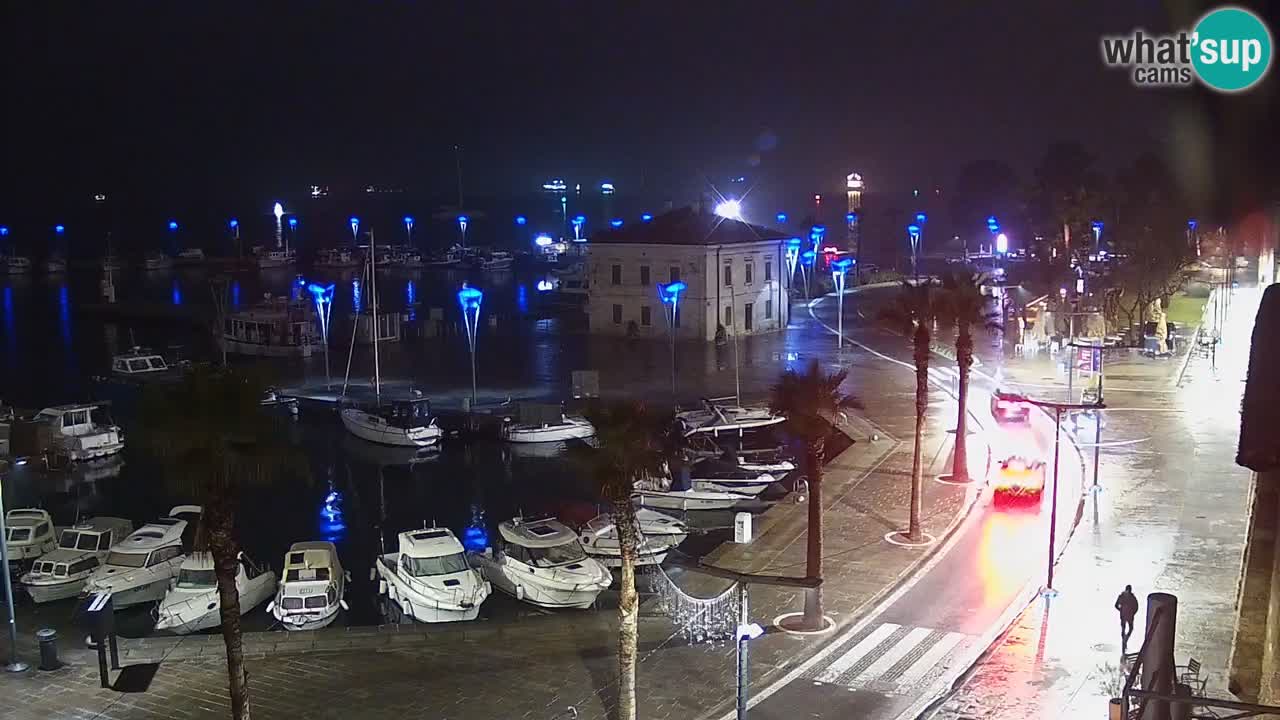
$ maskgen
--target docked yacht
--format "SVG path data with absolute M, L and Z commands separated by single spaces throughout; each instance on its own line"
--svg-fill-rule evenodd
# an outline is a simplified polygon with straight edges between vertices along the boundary
M 13 255 L 14 256 L 0 257 L 0 270 L 5 274 L 12 275 L 27 274 L 31 272 L 32 264 L 29 258 L 23 256 Z
M 127 519 L 111 517 L 98 517 L 62 530 L 57 547 L 37 560 L 19 582 L 35 602 L 41 603 L 70 598 L 79 595 L 91 573 L 98 568 L 112 546 L 127 537 L 132 529 L 132 523 Z
M 399 551 L 378 556 L 372 573 L 378 581 L 378 593 L 394 603 L 404 615 L 417 621 L 429 623 L 474 620 L 478 615 L 480 606 L 491 593 L 491 586 L 482 573 L 471 566 L 463 547 L 452 531 L 446 528 L 429 528 L 399 533 Z
M 230 353 L 266 357 L 310 357 L 315 349 L 324 347 L 316 333 L 311 309 L 309 305 L 282 297 L 269 297 L 256 307 L 246 310 L 229 314 L 225 319 L 221 334 L 222 346 Z
M 160 252 L 148 252 L 144 254 L 142 262 L 142 267 L 144 271 L 157 271 L 169 269 L 173 266 L 173 260 L 167 254 Z
M 430 414 L 429 401 L 421 397 L 409 400 L 395 401 L 388 406 L 366 410 L 355 408 L 344 408 L 340 414 L 344 427 L 357 437 L 377 444 L 406 447 L 426 447 L 438 444 L 443 434 Z
M 201 551 L 192 553 L 183 560 L 176 578 L 165 593 L 156 610 L 156 629 L 183 634 L 192 633 L 222 625 L 220 599 L 212 553 Z M 239 598 L 239 609 L 242 616 L 269 599 L 276 591 L 277 577 L 274 571 L 257 565 L 241 552 L 237 564 L 236 587 Z
M 68 267 L 66 258 L 59 255 L 51 255 L 45 259 L 44 266 L 46 274 L 61 274 L 66 272 Z
M 465 254 L 463 249 L 456 245 L 445 252 L 429 256 L 422 260 L 422 267 L 453 267 L 461 264 Z
M 496 548 L 488 548 L 482 553 L 471 553 L 471 559 L 493 586 L 518 599 L 541 607 L 586 609 L 591 606 L 598 595 L 612 583 L 612 575 L 604 564 L 587 556 L 575 533 L 558 521 L 549 519 L 528 521 L 516 518 L 499 524 L 500 538 Z
M 500 431 L 502 440 L 513 443 L 530 443 L 561 442 L 578 439 L 586 439 L 594 437 L 596 433 L 594 426 L 583 417 L 565 415 L 558 406 L 529 406 L 521 405 L 518 418 L 505 421 Z
M 675 518 L 644 507 L 636 509 L 637 530 L 639 540 L 637 566 L 661 564 L 671 549 L 677 546 L 688 537 L 687 525 Z M 619 542 L 616 524 L 612 514 L 600 514 L 581 528 L 579 539 L 587 554 L 609 567 L 617 567 L 621 565 Z
M 104 407 L 94 404 L 70 404 L 41 409 L 34 419 L 50 427 L 54 445 L 51 449 L 74 461 L 80 461 L 104 457 L 117 453 L 124 448 L 123 432 L 118 427 L 96 416 L 102 413 Z
M 716 400 L 703 400 L 701 409 L 679 412 L 675 417 L 686 437 L 701 433 L 708 433 L 716 437 L 726 434 L 734 434 L 740 436 L 747 430 L 769 427 L 785 422 L 785 416 L 776 415 L 767 408 L 753 408 L 718 404 Z
M 708 490 L 729 491 L 753 496 L 758 495 L 775 482 L 775 478 L 768 473 L 747 469 L 720 459 L 710 458 L 693 463 L 690 469 L 690 482 L 694 490 Z
M 10 509 L 5 515 L 6 530 L 5 547 L 9 564 L 15 566 L 24 565 L 55 549 L 58 545 L 57 536 L 49 513 L 42 509 Z
M 111 368 L 112 378 L 134 382 L 170 382 L 180 380 L 190 365 L 186 363 L 171 365 L 159 354 L 140 347 L 134 347 L 125 353 L 113 356 Z
M 316 267 L 345 268 L 357 267 L 361 264 L 361 260 L 351 249 L 323 249 L 317 252 L 314 264 Z
M 267 609 L 287 630 L 296 631 L 319 629 L 331 624 L 341 609 L 345 609 L 345 585 L 348 578 L 342 567 L 334 543 L 325 541 L 306 541 L 293 544 L 285 555 L 283 575 L 275 596 Z
M 296 263 L 296 251 L 288 249 L 267 250 L 257 246 L 254 250 L 257 266 L 261 269 L 267 269 L 291 266 Z
M 484 271 L 489 271 L 494 272 L 511 270 L 514 264 L 514 257 L 511 253 L 504 251 L 493 251 L 477 257 L 474 262 L 477 269 Z
M 84 593 L 111 592 L 114 605 L 118 608 L 160 600 L 168 588 L 170 580 L 176 576 L 183 562 L 185 552 L 201 511 L 199 506 L 186 505 L 174 507 L 168 516 L 149 522 L 112 547 L 101 567 L 94 570 L 85 583 Z
M 201 248 L 187 248 L 180 251 L 175 259 L 175 264 L 182 266 L 198 266 L 204 264 L 206 260 L 206 256 Z
M 755 494 L 719 489 L 697 489 L 684 482 L 676 483 L 665 480 L 652 480 L 637 484 L 636 494 L 644 507 L 686 511 L 697 511 L 729 509 L 741 502 L 755 499 Z

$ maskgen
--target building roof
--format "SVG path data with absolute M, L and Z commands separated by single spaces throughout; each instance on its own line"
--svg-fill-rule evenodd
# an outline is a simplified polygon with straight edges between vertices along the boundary
M 721 217 L 689 207 L 674 210 L 654 218 L 649 222 L 632 225 L 592 235 L 589 241 L 594 244 L 649 244 L 695 246 L 737 245 L 765 241 L 778 241 L 788 239 L 791 235 L 780 230 Z

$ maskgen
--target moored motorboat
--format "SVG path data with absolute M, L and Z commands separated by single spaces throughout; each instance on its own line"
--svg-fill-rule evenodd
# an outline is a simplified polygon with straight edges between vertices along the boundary
M 184 559 L 173 582 L 156 608 L 156 629 L 170 631 L 180 634 L 192 633 L 222 625 L 220 599 L 212 554 L 206 551 L 192 553 Z M 239 614 L 243 615 L 270 598 L 276 589 L 277 575 L 268 568 L 260 568 L 241 552 L 238 558 L 235 584 L 239 599 Z
M 398 551 L 377 556 L 371 573 L 378 581 L 379 594 L 395 605 L 403 615 L 419 622 L 429 623 L 474 620 L 478 615 L 480 606 L 491 593 L 491 586 L 480 571 L 471 566 L 463 547 L 451 530 L 444 528 L 427 528 L 399 533 Z
M 264 392 L 259 404 L 264 408 L 273 411 L 277 411 L 296 416 L 299 410 L 299 403 L 298 398 L 282 394 L 276 387 L 268 387 Z
M 519 418 L 506 420 L 500 431 L 503 440 L 513 443 L 526 443 L 563 442 L 571 440 L 581 440 L 594 437 L 596 433 L 594 426 L 583 417 L 565 415 L 558 406 L 529 406 L 521 405 Z M 544 409 L 549 412 L 538 412 Z
M 692 463 L 689 480 L 694 490 L 722 490 L 754 496 L 758 495 L 775 482 L 775 478 L 768 473 L 746 469 L 720 459 L 711 458 Z
M 20 582 L 30 597 L 37 603 L 41 603 L 76 597 L 82 590 L 88 577 L 98 568 L 112 546 L 129 535 L 133 523 L 123 518 L 97 517 L 61 531 L 57 547 L 34 562 L 30 571 L 21 577 Z
M 69 404 L 44 408 L 34 417 L 35 421 L 44 423 L 51 428 L 51 434 L 54 445 L 50 449 L 73 461 L 81 461 L 104 457 L 120 452 L 124 446 L 124 437 L 120 428 L 100 416 L 105 412 L 105 407 L 97 404 Z
M 742 502 L 755 499 L 754 495 L 721 490 L 700 490 L 696 489 L 672 490 L 638 489 L 637 494 L 644 506 L 655 508 L 689 511 L 700 511 L 730 509 Z
M 767 408 L 755 408 L 724 404 L 720 404 L 717 400 L 703 400 L 701 409 L 677 412 L 676 419 L 685 435 L 689 436 L 699 433 L 708 433 L 717 437 L 723 434 L 743 435 L 744 431 L 773 426 L 785 422 L 785 416 L 775 414 Z
M 185 248 L 179 252 L 175 259 L 175 264 L 182 266 L 196 266 L 204 264 L 206 260 L 206 256 L 201 248 Z
M 10 566 L 23 566 L 55 549 L 59 543 L 50 515 L 46 510 L 35 508 L 18 508 L 5 512 L 6 535 L 4 539 L 6 553 Z
M 635 509 L 638 535 L 637 566 L 662 564 L 671 549 L 677 546 L 688 537 L 688 529 L 684 523 L 668 515 L 643 507 Z M 579 539 L 587 554 L 609 567 L 617 567 L 621 565 L 620 549 L 616 523 L 611 514 L 601 514 L 587 522 L 579 531 Z
M 604 564 L 588 556 L 575 533 L 559 521 L 547 519 L 527 521 L 516 518 L 499 524 L 499 539 L 495 547 L 480 553 L 472 553 L 470 559 L 493 586 L 518 599 L 538 606 L 552 608 L 586 608 L 591 606 L 598 595 L 612 583 L 612 576 Z
M 443 434 L 430 414 L 429 401 L 420 397 L 408 400 L 395 401 L 386 406 L 367 410 L 358 408 L 344 408 L 340 414 L 344 427 L 356 437 L 378 444 L 403 447 L 426 447 L 438 444 Z
M 334 249 L 323 249 L 317 252 L 314 264 L 316 267 L 339 268 L 347 268 L 359 266 L 362 262 L 358 255 L 349 249 L 332 248 Z
M 293 544 L 285 555 L 282 578 L 273 600 L 268 606 L 268 610 L 287 630 L 296 631 L 320 629 L 332 623 L 341 609 L 346 609 L 345 590 L 348 577 L 342 567 L 334 543 L 325 541 L 304 541 Z
M 157 271 L 171 268 L 173 264 L 173 260 L 165 253 L 152 251 L 145 253 L 142 262 L 142 267 L 144 271 Z
M 5 274 L 14 275 L 27 274 L 31 272 L 32 266 L 30 259 L 24 256 L 15 255 L 9 256 L 0 256 L 0 270 Z
M 144 525 L 111 548 L 103 564 L 90 575 L 85 584 L 84 593 L 110 592 L 116 608 L 156 601 L 163 597 L 171 580 L 180 568 L 201 510 L 200 506 L 184 505 L 173 508 L 167 517 L 157 519 Z

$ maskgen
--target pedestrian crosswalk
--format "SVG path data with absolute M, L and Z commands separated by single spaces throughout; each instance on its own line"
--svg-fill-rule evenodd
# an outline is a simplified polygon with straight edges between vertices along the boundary
M 813 682 L 877 691 L 890 694 L 908 693 L 922 682 L 941 673 L 947 668 L 949 659 L 963 644 L 976 640 L 973 636 L 929 628 L 904 626 L 890 622 L 864 628 L 847 639 L 827 656 L 828 660 L 808 669 L 802 677 Z

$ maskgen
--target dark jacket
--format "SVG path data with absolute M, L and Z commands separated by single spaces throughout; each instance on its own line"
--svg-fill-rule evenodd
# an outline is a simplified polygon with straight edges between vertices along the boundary
M 1115 608 L 1119 611 L 1121 616 L 1127 619 L 1131 619 L 1135 617 L 1139 608 L 1138 598 L 1131 592 L 1123 592 L 1117 597 Z

